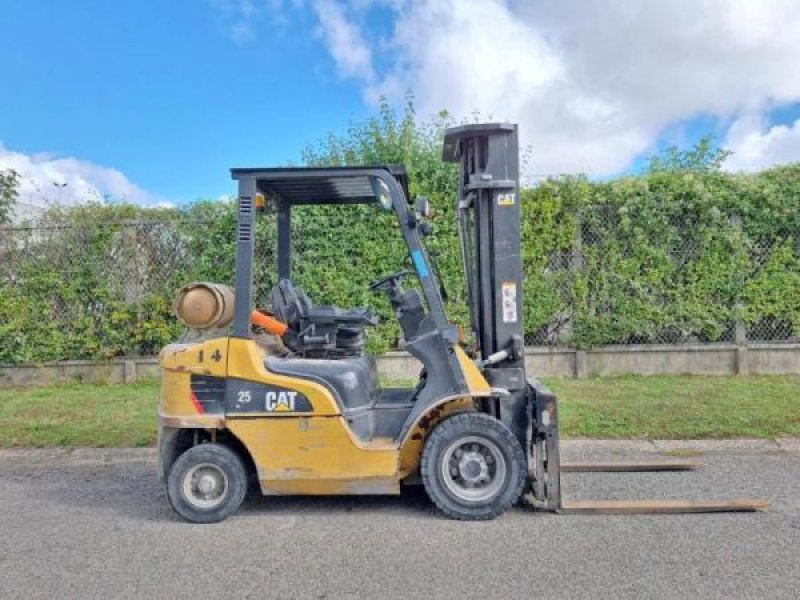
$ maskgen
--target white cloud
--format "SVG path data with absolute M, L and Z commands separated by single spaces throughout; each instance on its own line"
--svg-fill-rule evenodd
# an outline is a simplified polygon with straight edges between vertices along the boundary
M 210 0 L 211 5 L 216 9 L 221 16 L 225 24 L 232 39 L 238 43 L 244 43 L 254 39 L 253 19 L 256 15 L 257 9 L 255 4 L 250 0 Z
M 371 52 L 361 35 L 359 28 L 346 17 L 341 6 L 332 0 L 317 0 L 312 4 L 320 22 L 320 29 L 319 34 L 324 40 L 342 75 L 346 77 L 354 77 L 369 81 L 373 80 L 372 56 Z
M 45 153 L 30 155 L 9 150 L 0 142 L 0 169 L 12 169 L 20 173 L 19 201 L 27 206 L 45 206 L 50 203 L 73 204 L 90 200 L 114 199 L 149 205 L 166 205 L 168 201 L 143 189 L 132 182 L 119 170 L 98 165 L 91 162 L 72 157 L 60 157 Z
M 666 2 L 627 0 L 537 2 L 498 0 L 362 0 L 336 4 L 324 0 L 316 4 L 329 7 L 327 11 L 317 9 L 326 42 L 343 75 L 358 79 L 369 102 L 381 95 L 400 101 L 408 90 L 415 94 L 421 115 L 447 109 L 460 118 L 478 111 L 484 116 L 520 122 L 523 145 L 532 145 L 530 174 L 586 171 L 603 176 L 625 169 L 638 154 L 650 151 L 663 131 L 699 115 L 711 115 L 729 123 L 743 114 L 765 114 L 776 106 L 800 101 L 800 3 L 795 0 L 672 0 Z M 392 15 L 394 28 L 388 39 L 367 47 L 359 25 L 376 6 Z M 798 159 L 792 152 L 773 155 Z
M 237 44 L 245 44 L 256 39 L 256 30 L 259 25 L 258 21 L 268 20 L 272 25 L 284 28 L 288 23 L 288 12 L 290 8 L 301 8 L 305 0 L 207 0 L 216 12 L 228 34 Z
M 756 171 L 777 164 L 800 161 L 800 118 L 790 125 L 780 125 L 770 126 L 760 114 L 749 114 L 737 119 L 730 128 L 723 145 L 734 153 L 725 161 L 725 168 L 735 171 Z

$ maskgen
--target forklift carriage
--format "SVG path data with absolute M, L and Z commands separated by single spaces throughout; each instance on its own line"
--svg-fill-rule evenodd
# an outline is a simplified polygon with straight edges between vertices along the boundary
M 485 124 L 450 128 L 444 137 L 443 160 L 460 163 L 457 209 L 472 328 L 478 356 L 472 360 L 459 345 L 457 329 L 448 321 L 437 272 L 423 242 L 430 210 L 426 199 L 408 204 L 408 176 L 402 166 L 232 169 L 239 188 L 235 286 L 231 329 L 198 341 L 169 344 L 161 351 L 162 387 L 159 414 L 160 467 L 171 505 L 182 517 L 194 522 L 218 522 L 237 510 L 252 478 L 265 494 L 399 494 L 401 484 L 421 480 L 433 502 L 448 516 L 460 519 L 491 519 L 503 513 L 524 495 L 534 507 L 564 512 L 675 512 L 761 509 L 767 505 L 760 501 L 697 502 L 655 501 L 569 503 L 561 500 L 557 400 L 552 392 L 525 372 L 517 125 Z M 370 289 L 387 295 L 403 333 L 407 351 L 423 365 L 417 386 L 406 389 L 380 387 L 374 358 L 364 352 L 364 329 L 377 322 L 369 309 L 318 306 L 291 281 L 291 207 L 312 204 L 348 205 L 368 202 L 395 214 L 413 264 L 413 273 L 403 269 L 371 282 Z M 253 311 L 253 270 L 256 216 L 267 204 L 276 211 L 278 228 L 278 282 L 271 294 L 272 318 Z M 694 467 L 690 462 L 564 466 L 570 470 L 656 470 Z M 282 338 L 285 351 L 266 350 L 254 337 L 254 325 L 267 328 Z M 403 287 L 403 279 L 414 274 L 422 291 Z

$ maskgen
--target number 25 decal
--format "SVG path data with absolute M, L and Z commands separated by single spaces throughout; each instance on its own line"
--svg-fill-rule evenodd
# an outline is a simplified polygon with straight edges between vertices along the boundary
M 251 399 L 251 394 L 249 390 L 243 390 L 238 392 L 237 404 L 246 404 L 250 403 Z

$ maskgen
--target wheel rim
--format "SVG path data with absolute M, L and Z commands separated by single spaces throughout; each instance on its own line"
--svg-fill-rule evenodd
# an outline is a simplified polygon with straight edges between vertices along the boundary
M 184 476 L 182 486 L 184 498 L 195 508 L 207 510 L 215 508 L 223 502 L 228 490 L 228 478 L 224 471 L 217 466 L 209 463 L 194 465 Z
M 474 436 L 460 438 L 449 445 L 442 455 L 440 463 L 440 472 L 443 483 L 449 493 L 462 501 L 475 503 L 489 500 L 501 492 L 505 483 L 507 469 L 504 455 L 495 443 L 483 437 Z

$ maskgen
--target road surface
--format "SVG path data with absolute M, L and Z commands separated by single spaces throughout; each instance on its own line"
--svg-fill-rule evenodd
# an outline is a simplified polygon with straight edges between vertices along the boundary
M 442 519 L 418 488 L 399 497 L 295 498 L 248 497 L 240 513 L 221 524 L 201 526 L 180 522 L 170 509 L 156 475 L 153 451 L 0 451 L 0 595 L 4 598 L 418 598 L 800 598 L 800 447 L 795 451 L 747 451 L 706 453 L 704 470 L 694 473 L 564 475 L 564 493 L 571 498 L 722 498 L 732 496 L 766 496 L 773 500 L 769 513 L 643 516 L 551 515 L 518 508 L 494 522 L 464 523 Z M 610 451 L 573 443 L 566 448 L 567 458 L 607 458 Z M 615 450 L 616 458 L 642 458 L 639 452 Z

